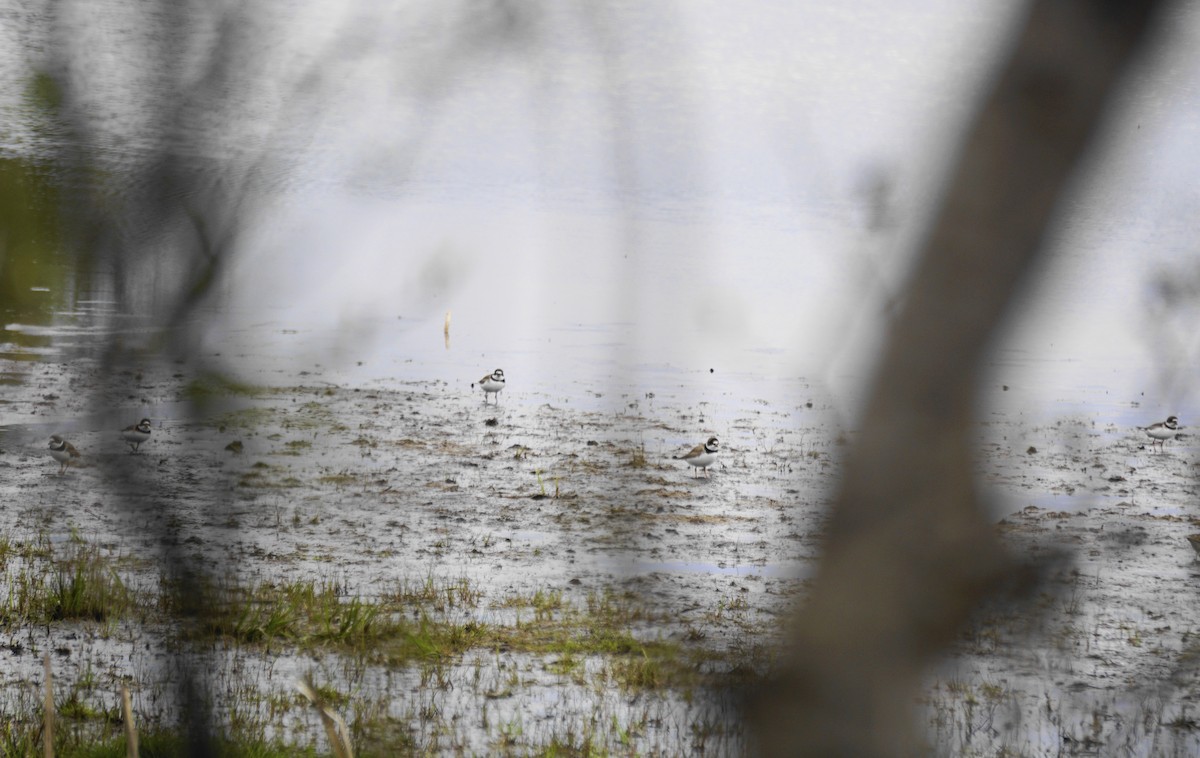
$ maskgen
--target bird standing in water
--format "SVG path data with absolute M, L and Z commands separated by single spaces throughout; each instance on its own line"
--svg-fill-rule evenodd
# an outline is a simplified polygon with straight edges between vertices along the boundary
M 49 453 L 52 458 L 60 463 L 59 475 L 62 475 L 73 459 L 81 457 L 79 451 L 72 445 L 57 434 L 50 437 L 49 449 Z
M 122 430 L 121 435 L 124 440 L 130 445 L 131 453 L 137 453 L 141 443 L 147 441 L 151 434 L 151 423 L 149 419 L 143 418 L 138 424 L 129 426 Z
M 1165 422 L 1158 422 L 1146 427 L 1142 428 L 1148 436 L 1152 438 L 1152 450 L 1157 443 L 1161 451 L 1165 446 L 1165 441 L 1176 438 L 1178 427 L 1178 420 L 1176 416 L 1172 415 L 1167 418 Z
M 483 377 L 478 383 L 485 393 L 485 404 L 490 394 L 495 394 L 497 404 L 499 392 L 504 389 L 506 382 L 503 370 L 498 368 L 490 374 Z
M 708 468 L 717 460 L 719 444 L 717 437 L 712 436 L 705 443 L 698 445 L 682 456 L 674 456 L 674 459 L 683 460 L 691 466 L 704 470 L 706 478 L 708 474 Z

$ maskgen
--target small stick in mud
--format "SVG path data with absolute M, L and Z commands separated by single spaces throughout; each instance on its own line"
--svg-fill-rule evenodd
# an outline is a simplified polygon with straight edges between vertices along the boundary
M 138 738 L 131 705 L 131 695 L 127 685 L 122 684 L 121 691 L 121 707 L 127 748 L 126 752 L 127 758 L 138 758 L 139 751 L 138 744 Z
M 326 732 L 331 751 L 337 758 L 353 758 L 353 749 L 348 728 L 343 718 L 326 704 L 309 679 L 304 679 L 296 681 L 296 687 L 312 704 L 319 714 Z
M 54 720 L 55 712 L 52 681 L 52 672 L 50 656 L 48 652 L 44 654 L 45 687 L 44 698 L 44 711 L 43 716 L 44 720 L 43 739 L 44 754 L 45 758 L 54 758 Z

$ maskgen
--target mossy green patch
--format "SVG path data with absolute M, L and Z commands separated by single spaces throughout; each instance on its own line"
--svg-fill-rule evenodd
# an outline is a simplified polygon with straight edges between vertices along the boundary
M 344 471 L 342 472 L 322 475 L 316 480 L 320 483 L 340 487 L 362 482 L 364 478 L 359 475 Z
M 291 489 L 304 487 L 303 481 L 292 475 L 283 475 L 288 469 L 257 462 L 252 468 L 239 476 L 238 487 L 257 489 Z
M 273 407 L 256 406 L 223 413 L 213 418 L 209 426 L 221 429 L 234 429 L 252 431 L 261 431 L 265 428 L 277 422 L 278 411 Z
M 241 382 L 224 375 L 210 372 L 195 378 L 184 387 L 183 392 L 184 397 L 193 402 L 203 403 L 218 398 L 240 397 L 249 398 L 261 398 L 273 391 L 267 387 Z
M 308 440 L 292 440 L 285 443 L 285 447 L 289 452 L 290 454 L 297 455 L 306 450 L 312 448 L 312 442 Z
M 285 415 L 282 420 L 284 428 L 294 430 L 308 430 L 327 429 L 333 426 L 337 417 L 335 413 L 323 403 L 315 401 L 309 401 L 292 410 Z
M 54 754 L 57 758 L 125 758 L 128 754 L 122 726 L 111 719 L 90 729 L 75 728 L 55 731 Z M 314 746 L 289 745 L 277 739 L 269 739 L 261 733 L 237 736 L 213 735 L 210 740 L 213 758 L 315 758 L 319 755 Z M 40 718 L 8 719 L 0 727 L 0 755 L 29 756 L 42 754 L 42 724 Z M 169 758 L 194 754 L 195 743 L 182 729 L 154 728 L 140 732 L 138 737 L 139 755 L 143 758 Z

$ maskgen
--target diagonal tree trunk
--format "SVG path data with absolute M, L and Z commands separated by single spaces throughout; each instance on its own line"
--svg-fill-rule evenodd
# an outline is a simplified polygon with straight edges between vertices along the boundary
M 849 454 L 813 592 L 798 617 L 791 642 L 795 646 L 780 678 L 753 697 L 750 706 L 761 750 L 768 755 L 906 755 L 921 751 L 912 710 L 924 668 L 1004 575 L 1008 565 L 979 502 L 974 482 L 970 428 L 983 360 L 1023 280 L 1043 250 L 1042 239 L 1119 78 L 1130 63 L 1156 3 L 1151 1 L 1048 0 L 1034 3 L 1010 58 L 969 132 L 938 217 L 919 258 L 866 405 L 862 433 Z

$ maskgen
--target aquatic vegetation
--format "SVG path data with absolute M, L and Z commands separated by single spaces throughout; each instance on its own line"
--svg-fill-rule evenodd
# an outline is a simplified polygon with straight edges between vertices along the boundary
M 44 547 L 14 549 L 9 542 L 9 552 L 24 557 L 18 569 L 9 572 L 0 595 L 0 619 L 5 625 L 36 624 L 68 620 L 86 620 L 105 622 L 122 618 L 136 607 L 136 600 L 115 568 L 118 560 L 96 545 L 74 540 L 67 543 L 57 556 Z
M 626 464 L 629 468 L 642 469 L 646 468 L 648 464 L 645 449 L 644 443 L 632 450 L 630 457 Z
M 701 488 L 650 461 L 662 440 L 628 444 L 658 427 L 633 417 L 572 415 L 560 408 L 507 408 L 504 423 L 487 429 L 438 394 L 408 390 L 359 393 L 318 387 L 263 395 L 210 421 L 172 430 L 188 454 L 118 462 L 160 499 L 59 504 L 62 485 L 30 490 L 38 507 L 16 512 L 23 530 L 0 534 L 0 627 L 19 642 L 31 627 L 71 654 L 54 661 L 64 671 L 57 693 L 64 755 L 89 738 L 100 754 L 121 747 L 117 684 L 131 684 L 144 746 L 183 739 L 176 723 L 147 704 L 172 701 L 171 673 L 156 671 L 141 651 L 184 650 L 206 668 L 219 744 L 230 755 L 330 754 L 320 716 L 294 686 L 297 673 L 310 673 L 320 700 L 344 718 L 358 756 L 507 752 L 520 755 L 740 752 L 746 745 L 733 693 L 772 672 L 788 606 L 806 593 L 804 578 L 788 573 L 818 550 L 824 490 L 838 461 L 833 443 L 807 432 L 764 431 L 761 417 L 730 428 L 743 459 Z M 1104 572 L 1095 567 L 1034 604 L 1056 621 L 1039 626 L 1054 655 L 1086 654 L 1100 672 L 1128 656 L 1197 659 L 1194 642 L 1159 630 L 1167 623 L 1098 620 L 1093 592 Z M 1010 671 L 1008 680 L 958 677 L 958 684 L 930 689 L 925 703 L 937 744 L 968 748 L 1000 744 L 978 726 L 1005 709 L 1024 707 L 1026 693 Z M 1025 622 L 996 613 L 965 631 L 962 654 L 1001 658 Z M 37 750 L 40 704 L 31 697 L 0 704 L 13 719 L 0 751 Z M 1090 535 L 1063 495 L 1052 510 L 1021 512 L 998 529 L 1013 541 L 1042 516 L 1057 529 Z M 1067 694 L 1054 702 L 1065 736 L 1098 740 Z M 1047 474 L 1080 488 L 1087 475 L 1047 442 Z M 161 576 L 163 547 L 195 559 L 196 577 Z M 1161 728 L 1186 735 L 1189 715 L 1165 709 Z M 138 664 L 86 667 L 93 648 Z M 220 452 L 233 430 L 246 442 L 242 458 Z M 521 715 L 554 698 L 557 716 L 534 720 Z M 819 460 L 784 473 L 774 459 Z M 1102 716 L 1101 738 L 1113 734 L 1113 716 Z M 1162 526 L 1195 531 L 1185 517 Z M 13 661 L 33 657 L 23 641 Z M 631 573 L 612 576 L 617 563 Z
M 247 398 L 255 398 L 262 397 L 272 392 L 270 388 L 243 382 L 224 375 L 210 372 L 197 377 L 184 386 L 182 392 L 183 396 L 193 402 L 202 403 L 218 398 L 238 397 Z

